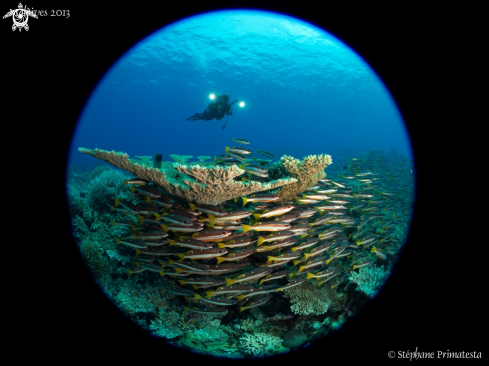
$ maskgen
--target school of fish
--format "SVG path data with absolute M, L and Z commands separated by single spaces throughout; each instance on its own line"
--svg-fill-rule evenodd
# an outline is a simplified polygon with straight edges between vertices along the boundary
M 279 197 L 271 193 L 263 192 L 225 202 L 219 206 L 187 202 L 166 192 L 147 181 L 136 178 L 124 182 L 137 200 L 137 204 L 117 198 L 109 205 L 112 210 L 138 219 L 111 223 L 124 229 L 125 234 L 115 239 L 117 243 L 133 249 L 136 267 L 126 270 L 131 277 L 143 272 L 153 272 L 155 276 L 170 276 L 178 285 L 161 289 L 187 299 L 199 300 L 197 307 L 181 300 L 181 310 L 205 314 L 224 314 L 231 305 L 242 311 L 272 302 L 275 293 L 296 286 L 310 279 L 317 281 L 319 285 L 334 288 L 348 282 L 349 272 L 383 261 L 396 254 L 401 244 L 394 239 L 397 224 L 410 220 L 412 188 L 403 169 L 397 173 L 385 170 L 386 162 L 373 151 L 364 158 L 350 158 L 348 167 L 336 179 L 322 179 L 290 202 L 276 203 Z M 238 165 L 247 172 L 240 180 L 266 182 L 268 178 L 268 164 L 266 160 L 252 160 L 253 151 L 240 147 L 225 147 L 225 153 L 214 158 L 214 165 Z M 248 145 L 249 141 L 242 139 L 233 139 L 237 144 Z M 263 156 L 274 158 L 273 153 L 257 150 Z

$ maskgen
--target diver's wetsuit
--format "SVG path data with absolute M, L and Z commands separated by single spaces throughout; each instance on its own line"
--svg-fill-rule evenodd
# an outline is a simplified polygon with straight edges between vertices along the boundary
M 211 102 L 203 113 L 196 113 L 192 116 L 186 119 L 188 120 L 186 121 L 204 120 L 208 121 L 214 119 L 220 120 L 226 115 L 232 115 L 231 107 L 234 103 L 238 101 L 237 99 L 230 104 L 228 104 L 229 98 L 227 94 L 221 96 L 217 96 L 215 101 Z

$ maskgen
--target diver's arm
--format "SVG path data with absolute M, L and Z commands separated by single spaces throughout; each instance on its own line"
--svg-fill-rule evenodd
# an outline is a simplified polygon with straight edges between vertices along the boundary
M 237 100 L 233 101 L 230 105 L 231 107 L 235 102 L 239 102 L 239 100 Z

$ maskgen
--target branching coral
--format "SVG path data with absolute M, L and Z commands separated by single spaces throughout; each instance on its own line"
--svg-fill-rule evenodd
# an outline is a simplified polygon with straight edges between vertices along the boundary
M 282 340 L 278 337 L 261 332 L 254 332 L 253 334 L 247 333 L 239 339 L 241 347 L 245 353 L 251 354 L 255 356 L 264 356 L 272 351 L 276 347 L 281 344 Z
M 358 273 L 354 271 L 351 274 L 350 280 L 358 285 L 357 290 L 364 292 L 368 296 L 372 298 L 375 296 L 380 288 L 384 283 L 386 279 L 389 275 L 389 272 L 386 273 L 384 270 L 384 266 L 379 267 L 375 266 L 370 267 L 366 267 L 360 268 Z
M 191 165 L 164 163 L 161 169 L 157 169 L 137 163 L 130 162 L 128 155 L 120 152 L 111 152 L 98 149 L 92 150 L 79 147 L 79 152 L 91 155 L 97 158 L 108 162 L 115 166 L 131 173 L 142 179 L 153 182 L 170 193 L 191 202 L 218 204 L 227 200 L 261 191 L 273 189 L 296 182 L 296 178 L 286 178 L 264 183 L 256 182 L 243 182 L 234 180 L 234 178 L 246 172 L 235 165 L 224 167 L 203 167 L 199 165 Z
M 179 320 L 181 317 L 179 313 L 175 311 L 166 311 L 160 313 L 159 317 L 151 321 L 151 325 L 149 327 L 155 335 L 169 339 L 171 339 L 182 335 L 183 333 L 181 329 L 178 325 Z
M 337 309 L 344 302 L 343 295 L 339 295 L 327 285 L 323 285 L 319 287 L 316 281 L 306 281 L 300 285 L 284 290 L 285 296 L 289 298 L 292 304 L 291 307 L 292 312 L 299 315 L 318 315 L 326 313 L 330 307 Z
M 281 202 L 295 199 L 299 193 L 304 192 L 306 188 L 312 186 L 326 176 L 324 170 L 326 166 L 332 164 L 331 156 L 326 154 L 319 155 L 311 155 L 307 156 L 301 161 L 290 156 L 284 155 L 281 159 L 280 163 L 274 163 L 280 166 L 275 166 L 276 171 L 285 169 L 289 174 L 291 174 L 298 180 L 294 183 L 283 187 L 275 194 L 279 195 Z

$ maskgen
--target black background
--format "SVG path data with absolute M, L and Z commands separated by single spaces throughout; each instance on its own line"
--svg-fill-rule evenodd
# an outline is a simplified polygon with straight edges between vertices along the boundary
M 2 43 L 2 104 L 3 196 L 9 207 L 4 227 L 3 259 L 2 314 L 8 327 L 9 345 L 23 347 L 22 358 L 71 362 L 80 360 L 97 362 L 180 363 L 209 361 L 174 349 L 148 336 L 117 311 L 92 282 L 72 241 L 64 201 L 64 172 L 71 132 L 88 97 L 98 81 L 117 59 L 138 41 L 168 23 L 206 10 L 230 8 L 228 4 L 266 10 L 273 10 L 296 16 L 322 27 L 348 44 L 370 64 L 391 91 L 407 124 L 413 143 L 418 176 L 418 189 L 412 230 L 399 264 L 383 290 L 356 318 L 334 335 L 301 351 L 265 361 L 275 363 L 303 362 L 318 363 L 388 360 L 388 351 L 464 351 L 483 351 L 481 338 L 476 335 L 484 316 L 484 269 L 474 262 L 483 249 L 469 239 L 478 217 L 464 205 L 463 191 L 469 191 L 479 176 L 454 174 L 455 167 L 460 168 L 461 135 L 451 127 L 464 121 L 455 120 L 450 99 L 443 97 L 447 85 L 458 78 L 457 66 L 446 67 L 455 53 L 447 41 L 459 42 L 457 9 L 418 7 L 405 2 L 385 6 L 353 3 L 313 5 L 307 2 L 285 3 L 258 2 L 197 4 L 193 3 L 153 2 L 101 4 L 87 1 L 83 6 L 60 2 L 23 3 L 28 7 L 43 10 L 68 9 L 71 14 L 69 18 L 47 16 L 29 20 L 30 31 L 11 31 L 11 18 L 0 21 L 0 39 Z M 2 3 L 2 15 L 19 4 L 12 1 Z M 462 225 L 462 218 L 473 215 L 475 221 Z

